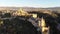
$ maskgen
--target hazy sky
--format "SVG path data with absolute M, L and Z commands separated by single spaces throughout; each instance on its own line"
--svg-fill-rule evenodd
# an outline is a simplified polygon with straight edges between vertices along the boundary
M 16 7 L 14 6 L 19 7 L 60 7 L 60 0 L 0 0 L 0 7 L 3 6 L 13 6 Z

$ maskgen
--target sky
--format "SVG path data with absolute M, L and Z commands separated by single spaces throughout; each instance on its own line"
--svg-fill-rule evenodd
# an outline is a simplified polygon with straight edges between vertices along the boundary
M 60 0 L 0 0 L 0 7 L 60 7 Z

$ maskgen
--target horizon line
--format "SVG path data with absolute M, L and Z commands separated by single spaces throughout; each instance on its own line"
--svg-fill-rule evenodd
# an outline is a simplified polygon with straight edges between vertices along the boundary
M 51 8 L 56 7 L 60 7 L 60 6 L 55 6 L 49 7 L 45 7 L 33 6 L 0 6 L 1 7 L 27 7 L 38 8 Z

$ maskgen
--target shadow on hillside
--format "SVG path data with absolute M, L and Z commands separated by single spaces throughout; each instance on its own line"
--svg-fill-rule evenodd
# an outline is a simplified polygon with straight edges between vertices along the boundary
M 37 32 L 36 27 L 35 27 L 31 24 L 32 23 L 26 20 L 25 21 L 20 19 L 17 17 L 16 18 L 3 20 L 3 23 L 0 27 L 0 34 L 38 34 L 36 33 L 41 34 Z M 36 12 L 31 12 L 29 13 L 34 13 L 38 14 L 39 19 L 40 18 L 43 17 L 45 19 L 46 23 L 46 27 L 50 26 L 50 34 L 59 34 L 60 32 L 58 29 L 57 31 L 57 26 L 58 24 L 56 23 L 60 23 L 59 19 L 60 21 L 60 14 L 55 13 L 59 16 L 58 17 L 54 17 L 50 15 L 45 13 L 46 14 L 42 13 Z M 5 18 L 7 16 L 8 18 L 7 14 L 5 14 Z M 8 15 L 10 15 L 9 13 Z

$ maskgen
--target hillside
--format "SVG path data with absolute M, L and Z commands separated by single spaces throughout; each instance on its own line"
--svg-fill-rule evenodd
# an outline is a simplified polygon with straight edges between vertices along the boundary
M 32 23 L 27 20 L 27 19 L 32 18 L 30 16 L 29 17 L 25 17 L 24 16 L 22 18 L 27 18 L 25 20 L 20 19 L 21 16 L 15 16 L 13 17 L 11 16 L 12 14 L 9 13 L 5 13 L 4 15 L 0 15 L 0 17 L 3 18 L 0 20 L 0 32 L 1 32 L 0 34 L 37 34 L 38 33 L 38 34 L 41 33 L 41 31 L 37 32 L 37 27 L 34 27 L 32 24 Z M 58 24 L 60 24 L 60 13 L 52 12 L 51 10 L 43 9 L 43 8 L 42 9 L 39 9 L 39 11 L 37 11 L 38 9 L 37 8 L 32 8 L 33 9 L 29 8 L 29 11 L 28 14 L 33 14 L 34 13 L 37 14 L 38 17 L 40 18 L 43 17 L 45 19 L 45 22 L 46 22 L 46 27 L 48 27 L 49 26 L 50 27 L 50 34 L 59 34 L 60 33 L 60 31 L 57 29 Z M 15 8 L 13 8 L 14 10 Z M 6 18 L 5 20 L 4 18 Z M 2 21 L 3 23 L 1 23 Z M 3 8 L 4 9 L 4 8 Z M 11 8 L 10 9 L 11 9 Z M 26 8 L 25 9 L 26 9 Z M 28 10 L 28 9 L 27 9 Z M 31 10 L 32 10 L 32 11 Z M 17 13 L 18 14 L 18 13 Z M 21 15 L 21 14 L 20 14 Z M 11 17 L 12 17 L 12 18 Z M 10 19 L 11 18 L 11 19 Z

